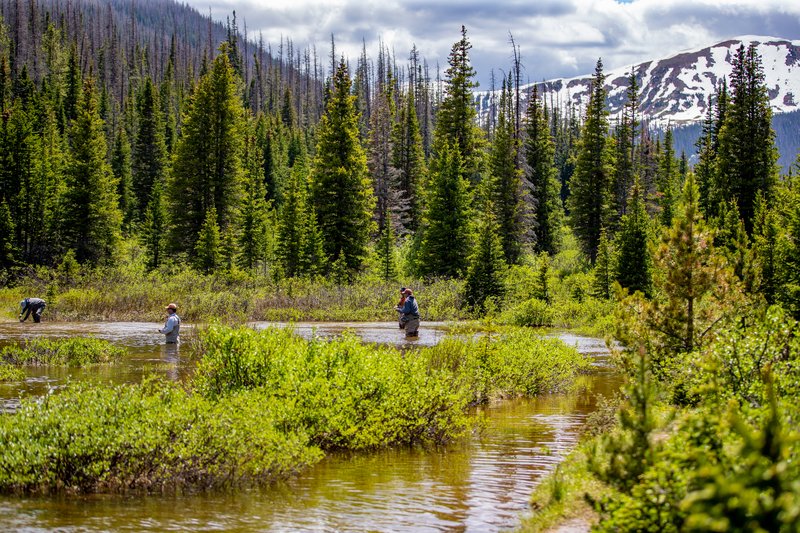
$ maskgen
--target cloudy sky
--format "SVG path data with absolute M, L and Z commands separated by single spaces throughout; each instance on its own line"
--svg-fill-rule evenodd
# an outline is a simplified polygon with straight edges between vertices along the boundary
M 461 24 L 465 25 L 472 45 L 471 59 L 482 88 L 488 88 L 491 71 L 508 71 L 512 59 L 511 34 L 520 49 L 526 82 L 592 73 L 597 58 L 601 56 L 607 71 L 688 49 L 705 46 L 739 35 L 761 35 L 800 40 L 800 2 L 796 0 L 424 0 L 187 0 L 201 12 L 223 21 L 235 10 L 240 30 L 246 24 L 249 35 L 255 39 L 260 31 L 265 41 L 277 45 L 282 37 L 291 39 L 297 49 L 313 43 L 322 57 L 329 53 L 331 34 L 335 37 L 338 52 L 356 60 L 365 41 L 370 57 L 377 57 L 378 42 L 382 41 L 403 63 L 414 43 L 434 70 L 437 61 L 444 68 L 452 44 L 459 40 Z

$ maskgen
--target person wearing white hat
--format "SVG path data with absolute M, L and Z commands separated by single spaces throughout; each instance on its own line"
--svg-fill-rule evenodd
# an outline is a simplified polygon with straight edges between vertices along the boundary
M 168 314 L 164 327 L 158 331 L 165 335 L 166 344 L 177 344 L 180 342 L 179 333 L 181 321 L 176 312 L 177 310 L 177 304 L 171 303 L 165 308 Z

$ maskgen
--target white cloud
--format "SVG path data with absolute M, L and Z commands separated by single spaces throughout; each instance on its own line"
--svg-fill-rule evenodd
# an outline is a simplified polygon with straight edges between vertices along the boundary
M 766 35 L 795 39 L 800 38 L 800 3 L 781 0 L 634 0 L 624 3 L 613 0 L 464 0 L 457 1 L 407 0 L 188 0 L 203 13 L 207 13 L 210 5 L 213 18 L 224 20 L 235 8 L 240 29 L 246 24 L 252 38 L 260 31 L 267 42 L 277 45 L 281 38 L 292 40 L 297 49 L 314 44 L 323 58 L 329 53 L 331 33 L 336 36 L 337 54 L 344 53 L 353 61 L 360 53 L 363 39 L 371 56 L 376 56 L 379 38 L 402 62 L 414 44 L 432 68 L 437 62 L 444 67 L 452 44 L 460 38 L 460 26 L 465 24 L 472 46 L 471 58 L 482 86 L 487 87 L 491 69 L 508 71 L 513 53 L 508 37 L 510 32 L 520 48 L 528 79 L 537 80 L 586 74 L 591 72 L 598 57 L 602 57 L 605 67 L 609 69 L 663 56 L 680 50 L 708 45 L 737 35 Z

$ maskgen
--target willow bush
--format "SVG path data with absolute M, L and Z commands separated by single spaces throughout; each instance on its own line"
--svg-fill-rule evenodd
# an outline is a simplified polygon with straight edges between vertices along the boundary
M 101 363 L 113 363 L 126 353 L 125 349 L 106 340 L 89 337 L 74 337 L 76 338 L 50 339 L 35 338 L 26 340 L 14 345 L 3 347 L 0 351 L 0 362 L 11 365 L 59 365 L 77 367 Z
M 189 394 L 174 383 L 151 380 L 142 384 L 111 387 L 86 384 L 73 384 L 41 401 L 25 400 L 15 415 L 0 415 L 0 491 L 25 493 L 119 491 L 134 490 L 161 491 L 193 490 L 243 485 L 287 475 L 321 458 L 321 451 L 308 444 L 308 435 L 285 428 L 283 405 L 274 403 L 266 396 L 253 391 L 230 395 L 218 401 L 211 401 L 200 395 Z

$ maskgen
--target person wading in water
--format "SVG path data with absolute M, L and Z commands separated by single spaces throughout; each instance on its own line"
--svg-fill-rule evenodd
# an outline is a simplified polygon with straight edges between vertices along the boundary
M 405 301 L 402 308 L 398 307 L 397 309 L 401 314 L 400 323 L 405 326 L 406 333 L 406 337 L 418 337 L 418 331 L 420 320 L 419 310 L 417 302 L 410 288 L 404 290 Z
M 180 318 L 176 313 L 177 309 L 177 305 L 171 302 L 166 308 L 168 315 L 164 327 L 158 331 L 165 335 L 165 340 L 167 344 L 177 344 L 180 342 L 179 333 L 181 321 Z

